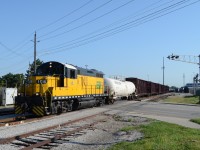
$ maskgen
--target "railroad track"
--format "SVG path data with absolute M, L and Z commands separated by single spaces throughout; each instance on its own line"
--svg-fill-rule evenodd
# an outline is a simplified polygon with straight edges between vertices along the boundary
M 4 115 L 13 114 L 14 114 L 14 108 L 12 107 L 8 108 L 1 108 L 0 111 L 0 116 Z
M 79 136 L 85 134 L 84 130 L 86 129 L 90 129 L 96 124 L 100 122 L 105 121 L 105 117 L 104 119 L 97 117 L 101 114 L 97 114 L 78 119 L 61 124 L 49 127 L 31 132 L 8 138 L 0 140 L 0 144 L 7 144 L 16 148 L 16 146 L 20 149 L 27 150 L 35 148 L 49 149 L 51 148 L 67 142 L 71 138 Z
M 50 118 L 55 116 L 56 115 L 45 116 L 41 118 L 34 118 L 29 114 L 30 115 L 21 116 L 21 117 L 19 116 L 18 118 L 14 117 L 12 117 L 0 119 L 0 127 L 3 126 L 8 126 L 15 125 L 28 122 L 37 121 L 42 120 L 40 119 L 45 119 Z M 169 96 L 169 94 L 165 94 L 163 95 L 158 95 L 147 97 L 143 97 L 136 99 L 139 101 L 143 100 L 148 99 L 148 101 L 156 101 L 161 98 Z
M 2 119 L 0 119 L 0 127 L 5 126 L 10 126 L 20 124 L 27 122 L 35 121 L 36 120 L 40 120 L 37 118 L 29 118 L 33 116 L 29 115 L 26 115 L 28 116 L 22 116 L 18 117 L 20 116 L 16 117 L 15 116 L 13 117 L 7 117 L 6 119 L 6 117 Z
M 20 124 L 25 123 L 36 121 L 42 120 L 54 117 L 56 115 L 45 116 L 41 118 L 38 118 L 31 114 L 26 114 L 28 115 L 19 115 L 11 117 L 5 117 L 1 119 L 0 120 L 0 127 L 5 126 L 9 126 L 16 125 Z
M 168 94 L 156 95 L 145 97 L 140 97 L 137 99 L 135 100 L 137 101 L 141 101 L 147 99 L 147 101 L 155 101 L 155 102 L 161 99 L 167 98 L 167 97 L 171 95 L 171 93 Z

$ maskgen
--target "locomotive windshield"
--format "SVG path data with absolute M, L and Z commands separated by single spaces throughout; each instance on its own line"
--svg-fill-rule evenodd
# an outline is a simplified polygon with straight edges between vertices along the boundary
M 47 76 L 47 75 L 51 76 L 56 75 L 64 75 L 64 65 L 60 63 L 56 62 L 49 62 L 45 63 L 41 65 L 37 68 L 37 75 L 43 76 Z

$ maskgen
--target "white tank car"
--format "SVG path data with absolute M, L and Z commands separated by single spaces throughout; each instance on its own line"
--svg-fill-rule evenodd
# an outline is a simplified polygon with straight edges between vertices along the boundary
M 121 81 L 116 79 L 108 78 L 104 78 L 105 92 L 109 94 L 110 95 L 110 99 L 113 99 L 114 100 L 118 98 L 125 99 L 133 99 L 133 98 L 135 95 L 135 90 L 136 90 L 135 86 L 132 82 L 126 81 Z

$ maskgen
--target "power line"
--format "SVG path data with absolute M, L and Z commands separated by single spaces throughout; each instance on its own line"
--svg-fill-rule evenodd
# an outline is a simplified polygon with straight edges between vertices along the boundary
M 88 1 L 76 9 L 74 9 L 74 10 L 70 12 L 66 15 L 54 21 L 49 24 L 42 27 L 36 30 L 41 30 L 50 26 L 67 17 L 76 12 L 82 8 L 86 6 L 92 2 L 93 1 L 95 0 L 90 0 Z M 113 10 L 112 9 L 109 13 L 108 11 L 107 13 L 102 15 L 95 19 L 85 23 L 72 29 L 65 32 L 66 33 L 61 33 L 60 35 L 64 34 L 74 30 L 81 27 L 86 25 L 87 24 L 92 22 L 110 13 L 124 6 L 125 5 L 126 5 L 132 1 L 128 1 L 130 2 L 124 4 L 124 5 L 118 7 Z M 33 32 L 34 33 L 30 33 L 32 34 L 28 36 L 28 37 L 13 48 L 11 48 L 16 50 L 21 49 L 29 43 L 29 41 L 25 42 L 22 46 L 21 44 L 27 39 L 35 33 Z M 49 37 L 51 38 L 43 39 L 43 41 L 49 39 L 53 38 L 54 37 Z M 53 36 L 55 37 L 59 36 L 59 35 L 55 35 L 57 36 Z M 26 52 L 25 50 L 22 52 Z M 158 0 L 161 1 L 163 0 Z M 18 47 L 19 46 L 21 47 Z
M 113 12 L 129 4 L 134 1 L 136 0 L 131 0 L 127 2 L 122 5 L 119 6 L 113 9 L 112 10 L 105 13 L 93 19 L 78 26 L 66 31 L 62 33 L 57 34 L 48 38 L 42 39 L 41 38 L 42 41 L 54 38 L 59 36 L 70 32 L 76 29 L 78 29 L 84 26 L 97 20 L 107 15 L 108 15 Z
M 57 45 L 59 46 L 55 46 L 52 48 L 59 47 L 62 45 L 66 45 L 65 44 L 73 42 L 83 38 L 99 32 L 103 30 L 107 30 L 106 29 L 119 24 L 126 21 L 127 20 L 131 20 L 129 19 L 134 18 L 140 15 L 150 11 L 160 7 L 169 3 L 175 0 L 171 0 L 170 2 L 167 2 L 163 4 L 149 10 L 144 12 L 144 13 L 140 13 L 140 11 L 139 11 L 135 14 L 127 17 L 123 19 L 117 21 L 109 25 L 99 29 L 95 31 L 80 37 L 67 42 L 65 42 L 61 44 Z M 141 11 L 145 10 L 145 9 L 157 4 L 161 1 L 163 0 L 160 0 L 152 4 L 147 7 L 146 7 Z M 77 27 L 74 28 L 63 33 L 67 33 L 77 28 Z M 56 36 L 52 37 L 51 37 L 47 39 L 53 38 Z
M 32 33 L 25 38 L 25 39 L 20 42 L 15 46 L 11 49 L 17 50 L 22 48 L 30 42 L 28 41 L 27 41 L 34 33 L 33 31 Z
M 102 4 L 94 9 L 79 17 L 64 25 L 59 27 L 52 31 L 38 37 L 39 38 L 46 36 L 55 32 L 73 23 L 87 16 L 101 8 L 105 6 L 114 0 L 110 0 Z
M 14 63 L 16 64 L 21 64 L 25 62 L 25 60 L 28 60 L 34 56 L 29 56 L 31 57 L 27 57 L 22 60 L 21 60 L 17 62 Z M 0 67 L 1 70 L 4 70 L 2 69 L 6 70 L 12 68 L 13 68 L 13 64 L 11 64 L 8 66 Z
M 128 24 L 128 27 L 127 25 L 120 27 L 118 26 L 117 28 L 110 30 L 107 31 L 102 33 L 97 36 L 94 36 L 81 41 L 81 42 L 85 42 L 83 43 L 74 43 L 70 48 L 63 50 L 59 50 L 62 51 L 68 50 L 70 49 L 84 45 L 88 44 L 89 43 L 94 42 L 98 40 L 100 40 L 107 37 L 112 36 L 118 33 L 129 29 L 133 27 L 135 27 L 150 21 L 161 17 L 176 11 L 184 8 L 191 5 L 196 3 L 200 1 L 200 0 L 198 0 L 196 1 L 186 5 L 170 11 L 169 12 L 166 12 L 167 10 L 168 11 L 169 9 L 164 8 L 163 11 L 164 9 L 166 13 L 162 14 L 160 13 L 162 12 L 156 13 L 160 15 L 156 16 L 155 13 L 153 16 L 152 14 L 153 18 L 150 18 L 152 17 L 147 15 L 140 18 L 144 18 L 142 19 L 138 22 L 130 21 L 133 23 Z M 181 5 L 176 5 L 176 7 L 169 7 L 168 5 L 168 8 L 175 8 Z M 182 5 L 184 3 L 179 3 L 184 1 L 182 1 L 177 2 Z M 55 52 L 51 52 L 54 53 L 59 51 L 53 51 Z M 85 40 L 90 40 L 88 41 Z M 186 0 L 185 2 L 187 2 Z M 158 12 L 157 10 L 156 12 Z M 98 36 L 100 35 L 102 36 Z
M 24 58 L 25 57 L 27 57 L 27 54 L 26 56 L 24 51 L 27 51 L 25 52 L 30 53 L 30 51 L 29 50 L 34 46 L 32 46 L 28 48 L 23 51 L 19 52 L 21 53 L 17 52 L 17 54 L 12 53 L 14 52 L 8 51 L 11 52 L 1 56 L 0 61 L 5 60 L 9 60 L 7 59 L 11 60 L 10 59 L 14 60 L 15 59 L 19 59 L 19 57 Z M 11 48 L 10 50 L 12 50 Z M 18 57 L 16 57 L 17 55 Z
M 37 29 L 39 31 L 44 29 L 54 24 L 67 17 L 78 11 L 89 4 L 95 0 L 90 0 L 88 1 L 79 7 L 73 10 L 67 14 L 62 17 L 61 17 L 54 21 L 44 26 Z M 35 33 L 33 32 L 23 40 L 20 42 L 15 46 L 11 49 L 10 48 L 6 47 L 4 46 L 6 45 L 1 45 L 8 50 L 9 49 L 9 51 L 12 51 L 12 54 L 17 52 L 14 51 L 16 51 L 23 48 L 25 46 L 31 41 L 28 40 L 27 42 L 27 38 L 28 39 Z M 17 55 L 19 54 L 16 55 L 21 56 L 21 54 Z M 12 55 L 7 55 L 10 56 Z
M 136 26 L 138 26 L 142 24 L 156 19 L 171 13 L 184 8 L 188 6 L 192 5 L 198 2 L 199 2 L 199 0 L 186 5 L 173 10 L 165 13 L 163 14 L 161 14 L 161 12 L 163 13 L 164 12 L 179 6 L 189 1 L 184 0 L 180 1 L 167 7 L 166 7 L 154 12 L 140 18 L 127 23 L 117 27 L 101 33 L 96 35 L 80 41 L 69 45 L 67 46 L 73 45 L 69 48 L 66 49 L 70 49 L 81 46 L 82 45 L 88 44 L 88 43 L 96 41 L 113 35 L 126 30 Z M 46 52 L 53 53 L 63 51 L 65 50 L 60 50 L 58 51 L 48 51 Z M 156 16 L 156 13 L 161 15 Z M 153 18 L 150 17 L 154 16 L 153 17 Z M 86 41 L 89 40 L 91 41 Z M 80 43 L 83 42 L 85 43 Z M 78 44 L 77 46 L 75 45 Z M 67 47 L 66 45 L 65 47 Z M 139 21 L 141 22 L 138 22 Z M 85 41 L 87 42 L 84 42 Z M 73 46 L 74 45 L 76 46 Z
M 91 41 L 87 41 L 84 43 L 80 43 L 79 45 L 75 45 L 67 49 L 58 51 L 54 51 L 53 53 L 63 51 L 69 50 L 80 46 L 85 45 L 89 43 L 94 42 L 98 40 L 100 40 L 109 36 L 113 36 L 111 35 L 116 34 L 119 32 L 121 32 L 128 29 L 133 27 L 134 26 L 130 27 L 130 26 L 127 28 L 121 29 L 116 31 L 103 36 L 104 37 L 99 37 L 95 39 L 89 40 Z M 191 3 L 184 6 L 180 7 L 176 9 L 161 15 L 150 19 L 151 20 L 147 20 L 144 22 L 140 22 L 142 23 L 137 25 L 137 26 L 150 21 L 158 18 L 171 13 L 184 8 L 194 4 L 200 1 L 200 0 L 198 0 L 196 1 Z M 48 53 L 44 54 L 47 55 L 47 54 Z M 49 53 L 50 55 L 50 52 Z
M 44 26 L 37 29 L 36 31 L 39 31 L 44 29 L 58 22 L 71 15 L 78 11 L 89 4 L 95 0 L 90 0 L 88 1 L 79 7 L 73 10 L 67 14 L 50 23 Z
M 9 48 L 4 44 L 1 42 L 0 41 L 0 45 L 7 50 L 12 53 L 18 56 L 21 56 L 22 58 L 21 54 L 18 53 Z

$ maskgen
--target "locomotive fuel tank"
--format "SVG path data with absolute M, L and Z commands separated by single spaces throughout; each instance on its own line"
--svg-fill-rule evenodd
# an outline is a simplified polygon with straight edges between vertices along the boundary
M 107 92 L 110 96 L 110 98 L 115 100 L 115 99 L 119 98 L 124 99 L 133 99 L 134 95 L 135 97 L 135 93 L 136 89 L 135 86 L 132 82 L 126 81 L 121 81 L 116 79 L 108 78 L 104 78 L 105 91 L 106 90 L 108 90 L 104 92 Z

